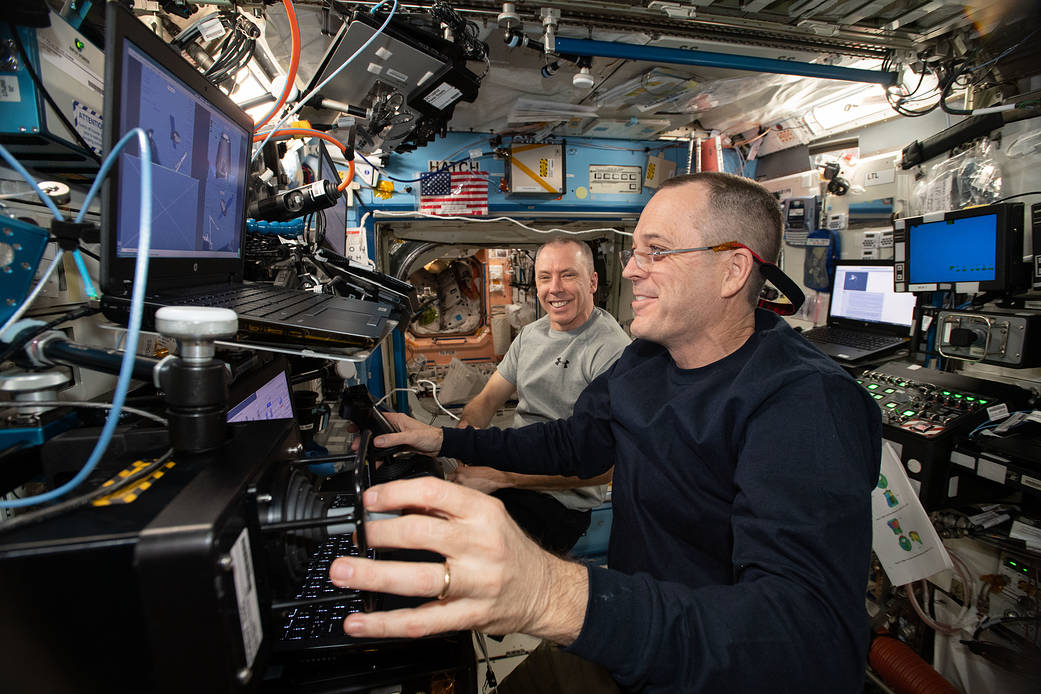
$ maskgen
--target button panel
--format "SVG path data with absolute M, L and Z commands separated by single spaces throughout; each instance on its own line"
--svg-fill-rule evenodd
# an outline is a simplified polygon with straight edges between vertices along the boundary
M 866 370 L 855 381 L 866 389 L 876 401 L 882 413 L 884 423 L 927 437 L 934 437 L 955 426 L 961 421 L 977 416 L 981 411 L 998 403 L 993 397 L 941 387 L 928 383 L 912 381 L 881 372 Z

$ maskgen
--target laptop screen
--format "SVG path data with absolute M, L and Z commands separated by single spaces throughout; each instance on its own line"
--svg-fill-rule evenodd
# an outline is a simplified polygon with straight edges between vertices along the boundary
M 341 195 L 335 205 L 323 211 L 326 222 L 325 232 L 327 242 L 333 250 L 342 255 L 345 253 L 345 238 L 347 214 L 347 195 Z M 338 185 L 340 179 L 336 167 L 323 144 L 320 148 L 318 179 L 326 179 Z
M 153 207 L 151 257 L 172 258 L 239 258 L 245 199 L 245 180 L 251 133 L 226 117 L 212 104 L 124 37 L 118 132 L 122 134 L 139 125 L 147 132 L 152 159 Z M 139 241 L 141 161 L 136 141 L 129 142 L 120 157 L 118 206 L 116 212 L 116 257 L 135 257 Z
M 227 422 L 240 422 L 276 419 L 290 419 L 294 417 L 292 402 L 292 397 L 285 371 L 279 371 L 273 378 L 261 385 L 238 403 L 229 409 L 227 416 Z
M 837 264 L 835 270 L 834 286 L 831 299 L 830 318 L 841 318 L 872 323 L 905 326 L 909 328 L 912 324 L 915 305 L 915 295 L 911 293 L 898 293 L 893 290 L 893 265 L 849 265 Z

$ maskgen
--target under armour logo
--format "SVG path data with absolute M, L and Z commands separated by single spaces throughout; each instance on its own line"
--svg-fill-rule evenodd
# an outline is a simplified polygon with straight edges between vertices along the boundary
M 567 369 L 569 361 L 558 356 L 553 364 L 556 366 L 562 366 Z

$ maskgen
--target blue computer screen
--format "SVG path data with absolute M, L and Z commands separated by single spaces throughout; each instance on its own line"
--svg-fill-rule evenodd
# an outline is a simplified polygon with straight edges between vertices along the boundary
M 908 230 L 908 283 L 915 284 L 991 281 L 996 279 L 997 251 L 997 214 L 988 214 L 913 225 Z
M 153 206 L 151 256 L 178 258 L 238 258 L 244 206 L 244 190 L 250 133 L 221 114 L 217 108 L 127 41 L 123 64 L 119 130 L 120 136 L 138 125 L 147 132 L 152 160 Z M 135 256 L 139 241 L 139 217 L 142 162 L 136 140 L 129 143 L 120 156 L 116 251 L 119 257 Z

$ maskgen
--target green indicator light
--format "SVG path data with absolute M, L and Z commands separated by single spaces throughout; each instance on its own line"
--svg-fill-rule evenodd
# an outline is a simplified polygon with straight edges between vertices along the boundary
M 891 409 L 896 407 L 897 406 L 896 403 L 886 403 L 886 407 Z
M 902 381 L 897 384 L 901 387 L 905 387 L 909 384 L 906 382 L 902 382 Z
M 957 399 L 959 399 L 963 397 L 961 394 L 957 394 L 957 393 L 953 396 Z
M 876 384 L 872 383 L 867 386 L 868 389 L 874 390 L 878 388 L 879 387 L 878 384 Z
M 882 398 L 885 397 L 881 394 L 873 394 L 872 397 L 878 400 L 884 399 Z
M 856 383 L 861 384 L 863 383 L 863 381 L 859 379 L 856 379 Z
M 910 416 L 915 414 L 915 410 L 906 410 L 901 413 L 904 416 Z
M 966 399 L 968 401 L 975 401 L 975 398 L 971 396 L 966 396 L 965 400 Z
M 79 39 L 75 39 L 74 45 L 78 51 L 82 51 L 84 49 L 85 45 L 83 41 Z
M 949 391 L 944 390 L 942 393 L 943 395 L 947 396 L 951 395 L 951 392 Z
M 891 388 L 885 388 L 883 392 L 887 394 L 895 392 L 895 389 Z
M 977 401 L 981 404 L 987 404 L 988 401 L 984 399 L 980 399 Z
M 1011 561 L 1011 560 L 1008 562 L 1010 566 L 1014 567 L 1018 565 L 1017 564 L 1015 561 Z

